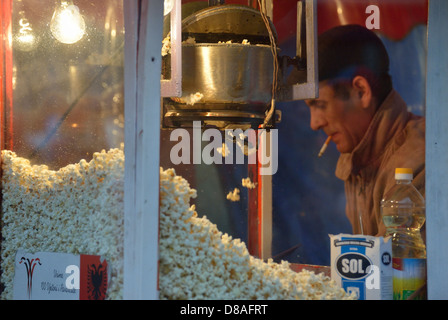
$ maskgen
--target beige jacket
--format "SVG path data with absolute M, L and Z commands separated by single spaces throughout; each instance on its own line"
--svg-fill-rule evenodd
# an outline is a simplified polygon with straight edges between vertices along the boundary
M 384 195 L 395 183 L 394 172 L 397 167 L 413 168 L 414 174 L 414 184 L 421 193 L 425 196 L 425 119 L 408 112 L 406 104 L 394 89 L 387 97 L 376 113 L 364 137 L 351 154 L 341 154 L 336 167 L 336 176 L 345 182 L 346 206 L 346 214 L 352 225 L 354 234 L 362 234 L 380 236 L 385 235 L 385 228 L 381 218 L 380 203 Z M 362 231 L 360 225 L 360 219 L 362 223 Z

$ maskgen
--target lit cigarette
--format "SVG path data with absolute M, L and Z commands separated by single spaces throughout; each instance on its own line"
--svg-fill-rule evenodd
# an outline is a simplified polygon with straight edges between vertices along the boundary
M 328 136 L 321 149 L 320 150 L 319 155 L 318 153 L 318 157 L 321 157 L 327 148 L 330 142 L 331 138 L 331 136 Z

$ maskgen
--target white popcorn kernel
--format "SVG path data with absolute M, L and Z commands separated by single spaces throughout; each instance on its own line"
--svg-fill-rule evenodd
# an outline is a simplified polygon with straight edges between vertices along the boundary
M 190 36 L 186 39 L 186 40 L 181 43 L 190 44 L 195 44 L 196 42 L 195 38 Z
M 198 102 L 203 98 L 203 94 L 199 92 L 195 92 L 197 93 L 191 94 L 184 99 L 186 104 L 191 105 L 193 105 Z
M 239 194 L 240 190 L 237 188 L 233 189 L 235 190 L 229 192 L 226 197 L 228 200 L 233 201 L 235 202 L 240 200 L 240 196 Z
M 246 177 L 248 178 L 243 178 L 242 181 L 242 186 L 247 188 L 250 189 L 254 189 L 257 185 L 257 184 L 252 182 L 250 178 L 251 177 Z
M 162 41 L 162 45 L 161 54 L 162 56 L 166 56 L 166 55 L 170 54 L 171 48 L 171 43 L 170 34 L 168 34 Z
M 217 150 L 217 152 L 221 154 L 224 158 L 225 157 L 229 156 L 231 151 L 230 152 L 230 147 L 229 149 L 225 142 L 223 142 L 222 145 L 222 147 L 218 147 Z

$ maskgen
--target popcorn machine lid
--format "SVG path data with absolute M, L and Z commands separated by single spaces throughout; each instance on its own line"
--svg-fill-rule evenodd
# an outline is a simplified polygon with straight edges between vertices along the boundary
M 246 39 L 253 44 L 270 44 L 269 35 L 266 25 L 259 11 L 250 7 L 239 5 L 222 5 L 207 8 L 196 12 L 183 19 L 182 24 L 182 30 L 185 35 L 195 37 L 199 42 L 214 43 L 221 41 L 241 42 Z M 269 19 L 269 25 L 277 44 L 277 34 L 274 26 Z

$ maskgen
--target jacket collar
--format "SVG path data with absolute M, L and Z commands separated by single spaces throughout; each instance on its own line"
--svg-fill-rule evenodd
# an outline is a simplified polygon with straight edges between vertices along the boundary
M 396 91 L 392 90 L 381 105 L 375 114 L 364 136 L 351 153 L 344 153 L 340 155 L 337 163 L 335 175 L 342 180 L 347 180 L 351 173 L 356 175 L 361 169 L 374 162 L 382 155 L 387 145 L 395 134 L 403 130 L 408 120 L 409 115 L 406 104 Z

